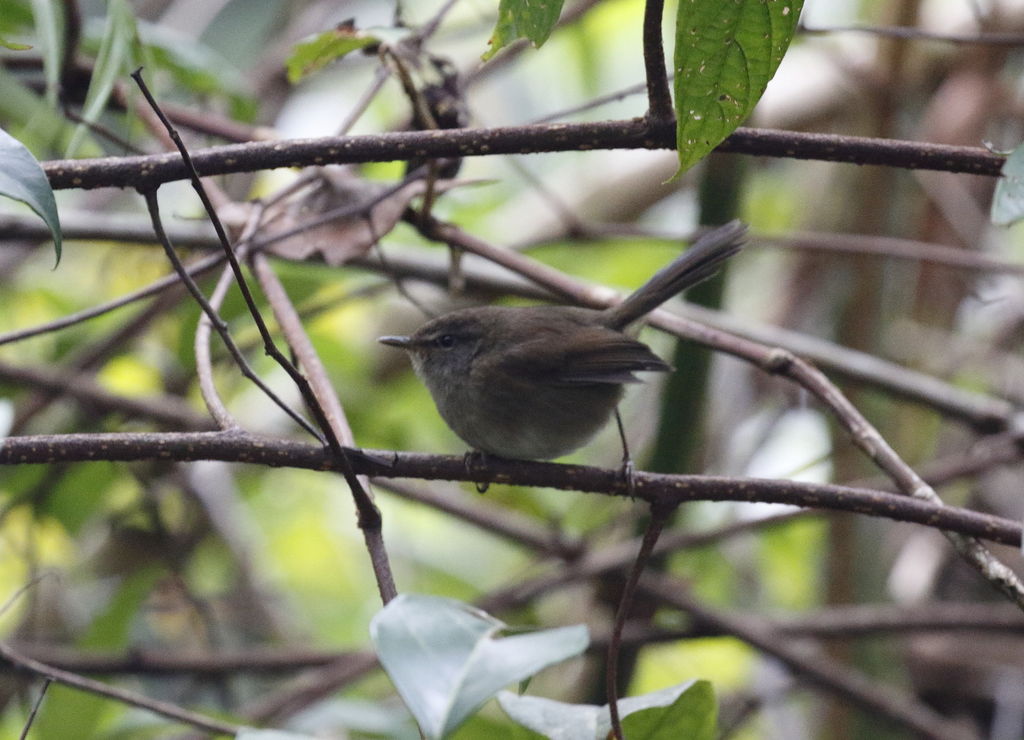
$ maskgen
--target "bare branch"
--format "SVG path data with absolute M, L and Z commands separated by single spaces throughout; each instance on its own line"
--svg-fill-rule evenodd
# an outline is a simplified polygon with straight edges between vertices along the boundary
M 634 120 L 587 123 L 563 123 L 476 129 L 450 129 L 236 144 L 197 150 L 191 158 L 199 176 L 248 172 L 285 167 L 381 162 L 417 158 L 440 158 L 608 149 L 675 149 L 675 125 Z M 748 128 L 739 128 L 718 147 L 718 151 L 795 159 L 808 159 L 998 176 L 1005 158 L 982 148 L 874 138 Z M 112 187 L 147 189 L 172 181 L 189 179 L 189 170 L 176 154 L 73 160 L 56 160 L 42 163 L 53 189 Z
M 695 500 L 767 502 L 851 512 L 920 524 L 1014 546 L 1021 545 L 1021 524 L 1004 518 L 876 490 L 778 480 L 659 474 L 636 471 L 634 489 L 627 485 L 619 471 L 586 466 L 488 458 L 486 465 L 475 465 L 469 471 L 462 456 L 438 456 L 388 451 L 348 449 L 354 472 L 374 477 L 411 478 L 548 487 L 629 497 L 671 505 Z M 81 434 L 8 437 L 0 448 L 0 465 L 94 461 L 173 460 L 177 461 L 216 460 L 318 470 L 340 470 L 340 461 L 322 447 L 247 433 L 199 433 Z

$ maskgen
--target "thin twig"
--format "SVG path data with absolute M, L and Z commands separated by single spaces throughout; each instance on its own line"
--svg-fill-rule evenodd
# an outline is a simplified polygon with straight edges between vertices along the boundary
M 252 260 L 253 269 L 280 327 L 300 366 L 304 370 L 317 403 L 321 406 L 334 437 L 347 446 L 354 446 L 354 436 L 345 413 L 323 364 L 303 326 L 295 307 L 268 261 L 262 254 L 255 254 Z M 367 515 L 360 509 L 361 526 L 382 601 L 385 605 L 398 594 L 382 535 L 380 515 Z M 364 477 L 358 479 L 364 497 L 356 495 L 356 507 L 372 506 L 376 512 L 368 480 Z
M 447 0 L 426 23 L 425 22 L 415 36 L 418 43 L 422 44 L 422 42 L 435 34 L 446 16 L 454 6 L 458 0 Z
M 252 382 L 292 419 L 304 429 L 321 441 L 323 440 L 318 431 L 300 415 L 288 406 L 253 370 L 231 337 L 226 324 L 215 311 L 194 281 L 186 272 L 163 228 L 156 191 L 148 191 L 143 193 L 152 220 L 154 231 L 172 265 L 194 299 L 200 306 L 216 330 L 244 376 Z
M 60 394 L 73 399 L 94 410 L 123 414 L 131 418 L 146 419 L 178 429 L 209 430 L 212 426 L 207 418 L 191 407 L 187 402 L 176 396 L 134 397 L 119 395 L 110 391 L 85 373 L 70 373 L 41 366 L 20 366 L 0 361 L 0 379 L 17 382 L 53 394 Z
M 320 667 L 361 655 L 363 651 L 314 650 L 284 647 L 251 645 L 235 650 L 209 650 L 183 651 L 172 648 L 156 650 L 134 646 L 123 652 L 100 652 L 36 642 L 11 642 L 12 647 L 27 656 L 52 666 L 82 674 L 130 674 L 150 676 L 170 676 L 184 674 L 203 677 L 218 678 L 239 674 L 272 675 Z
M 189 173 L 189 179 L 193 188 L 199 197 L 220 241 L 243 299 L 264 342 L 265 352 L 286 371 L 301 391 L 308 388 L 306 381 L 276 346 L 246 281 L 225 229 L 210 199 L 188 152 L 176 130 L 164 114 L 142 78 L 141 67 L 131 74 L 148 103 L 165 127 Z M 159 221 L 159 210 L 154 191 L 144 191 L 152 220 Z M 290 412 L 292 418 L 323 442 L 323 437 L 297 414 Z M 197 299 L 200 294 L 194 286 L 189 289 Z M 216 326 L 215 312 L 206 311 Z M 161 243 L 165 245 L 165 251 L 169 244 L 164 233 Z M 307 402 L 312 401 L 310 393 L 303 392 Z M 314 402 L 312 410 L 315 416 L 317 412 Z M 321 425 L 321 431 L 326 431 Z
M 252 241 L 253 251 L 260 251 L 266 247 L 300 234 L 305 233 L 326 224 L 354 217 L 365 216 L 375 207 L 400 191 L 411 183 L 424 177 L 427 167 L 421 167 L 409 173 L 400 181 L 373 193 L 370 197 L 355 203 L 348 203 L 304 220 L 295 226 L 260 237 L 254 237 Z
M 18 740 L 26 740 L 31 727 L 36 717 L 53 679 L 47 676 L 44 679 L 37 698 L 33 705 Z
M 53 332 L 78 324 L 172 288 L 180 283 L 181 279 L 178 273 L 174 273 L 158 280 L 148 286 L 102 304 L 32 327 L 0 334 L 0 345 L 11 343 Z M 214 268 L 224 260 L 223 255 L 215 255 L 199 260 L 183 269 L 188 275 L 196 277 Z
M 251 369 L 227 331 L 227 327 L 191 279 L 183 272 L 180 262 L 163 229 L 155 192 L 144 193 L 155 231 L 169 258 L 182 277 L 190 291 L 222 338 L 243 373 L 293 418 L 322 443 L 326 443 L 338 461 L 356 503 L 361 528 L 379 531 L 381 525 L 379 511 L 358 480 L 345 451 L 332 429 L 306 378 L 278 350 L 241 274 L 241 269 L 219 222 L 216 218 L 197 175 L 192 181 L 201 194 L 220 236 L 236 281 L 241 280 L 240 287 L 263 338 L 265 350 L 289 373 L 316 419 L 323 436 L 298 414 L 287 406 Z
M 111 357 L 123 351 L 126 344 L 150 326 L 155 320 L 164 315 L 170 307 L 177 304 L 181 298 L 180 294 L 167 292 L 162 294 L 149 304 L 138 311 L 96 342 L 83 348 L 78 348 L 68 360 L 64 372 L 77 373 L 92 370 L 101 366 Z M 28 424 L 30 420 L 42 412 L 62 394 L 63 390 L 59 388 L 51 392 L 36 393 L 20 405 L 15 417 L 8 430 L 8 434 L 19 434 Z
M 889 393 L 908 400 L 919 402 L 949 417 L 967 422 L 976 430 L 991 433 L 1013 428 L 1020 413 L 1013 403 L 997 396 L 973 391 L 941 380 L 933 376 L 836 343 L 780 327 L 752 324 L 723 313 L 685 302 L 677 311 L 686 319 L 764 345 L 780 347 L 813 362 L 839 377 L 882 389 Z
M 373 81 L 346 116 L 338 127 L 337 135 L 341 136 L 347 134 L 365 112 L 391 75 L 390 71 L 384 64 L 376 69 Z
M 221 398 L 214 381 L 210 339 L 213 323 L 208 314 L 204 312 L 199 319 L 194 336 L 193 347 L 200 393 L 207 409 L 221 430 L 228 431 L 232 430 L 237 431 L 242 427 L 228 409 Z M 209 300 L 212 310 L 218 311 L 233 281 L 230 269 L 224 268 L 210 296 Z
M 618 102 L 627 97 L 644 93 L 648 86 L 648 82 L 641 82 L 604 95 L 598 96 L 576 106 L 561 109 L 530 121 L 531 124 L 541 124 L 560 120 L 567 117 L 594 109 L 613 102 Z
M 451 491 L 437 490 L 428 487 L 421 483 L 414 485 L 398 480 L 380 478 L 374 480 L 375 485 L 401 498 L 423 504 L 465 522 L 470 523 L 491 534 L 503 538 L 520 547 L 525 546 L 537 552 L 571 561 L 584 554 L 584 541 L 538 524 L 534 519 L 503 507 L 484 502 L 486 497 L 466 498 L 464 494 L 453 487 Z
M 1024 46 L 1024 34 L 1018 33 L 979 32 L 967 34 L 939 33 L 919 28 L 898 26 L 863 26 L 800 27 L 799 33 L 811 35 L 828 35 L 840 33 L 861 33 L 892 38 L 948 43 L 966 45 L 980 45 L 1017 47 Z
M 640 548 L 623 587 L 608 646 L 606 665 L 606 690 L 612 730 L 615 740 L 624 740 L 618 705 L 618 663 L 624 625 L 628 617 L 639 581 L 650 559 L 659 537 L 665 525 L 675 511 L 675 506 L 664 507 L 655 505 L 651 507 L 650 518 Z
M 114 700 L 124 704 L 146 710 L 176 721 L 219 735 L 236 735 L 242 728 L 236 725 L 228 723 L 187 710 L 168 702 L 152 699 L 132 691 L 117 688 L 40 662 L 19 653 L 4 642 L 0 642 L 0 655 L 7 661 L 30 672 L 66 686 Z
M 704 327 L 693 325 L 660 309 L 651 315 L 651 324 L 679 336 L 692 339 L 757 365 L 767 372 L 786 377 L 816 397 L 849 434 L 854 444 L 892 480 L 901 494 L 940 506 L 944 505 L 940 497 L 911 467 L 904 462 L 877 430 L 830 380 L 818 369 L 787 351 L 762 345 Z M 1024 582 L 1008 567 L 997 559 L 975 539 L 947 531 L 946 536 L 963 559 L 1005 596 L 1024 609 Z
M 224 430 L 239 430 L 241 426 L 230 413 L 220 397 L 214 380 L 210 341 L 212 325 L 209 315 L 204 312 L 201 316 L 196 329 L 194 340 L 194 352 L 201 395 L 208 409 L 220 428 Z M 248 212 L 247 219 L 240 236 L 239 254 L 244 257 L 249 241 L 259 227 L 264 211 L 263 204 L 257 203 Z M 218 313 L 232 283 L 232 274 L 230 270 L 224 269 L 209 299 L 211 307 Z
M 966 270 L 983 274 L 1002 273 L 1024 276 L 1024 264 L 1009 258 L 999 257 L 977 250 L 959 248 L 933 242 L 890 236 L 850 233 L 806 231 L 790 231 L 786 233 L 768 233 L 752 231 L 747 249 L 773 246 L 792 250 L 835 254 L 868 255 L 925 263 L 957 270 Z M 708 230 L 703 228 L 685 231 L 657 229 L 626 223 L 581 223 L 565 225 L 560 233 L 546 233 L 513 246 L 518 252 L 552 244 L 562 244 L 568 238 L 575 238 L 578 243 L 595 242 L 633 237 L 665 241 L 676 244 L 693 240 Z
M 251 646 L 243 650 L 228 650 L 190 654 L 169 650 L 132 649 L 125 652 L 100 653 L 34 642 L 12 644 L 19 652 L 49 665 L 81 674 L 168 676 L 185 674 L 214 677 L 243 673 L 257 675 L 277 675 L 365 657 L 364 651 L 337 651 Z M 1024 632 L 1024 620 L 1020 611 L 1011 604 L 941 602 L 908 607 L 886 604 L 855 605 L 823 608 L 797 615 L 765 616 L 764 621 L 768 629 L 788 638 L 848 640 L 880 635 L 901 636 L 929 633 L 964 633 L 981 632 L 1019 635 Z M 686 628 L 668 629 L 626 622 L 622 636 L 622 644 L 648 644 L 727 634 L 713 625 L 695 624 Z M 476 602 L 497 605 L 488 611 L 509 611 L 530 600 L 503 601 L 500 595 L 514 591 L 529 591 L 511 586 L 495 591 Z M 596 633 L 591 635 L 591 646 L 608 646 L 610 635 Z M 570 583 L 581 583 L 594 578 L 593 571 L 586 570 Z M 632 553 L 617 566 L 624 569 L 636 556 Z M 552 589 L 529 592 L 532 599 Z M 631 540 L 634 553 L 640 543 Z M 656 550 L 662 550 L 663 535 Z
M 380 513 L 353 470 L 344 447 L 334 432 L 308 381 L 277 347 L 257 306 L 223 225 L 209 197 L 188 151 L 174 127 L 164 114 L 142 78 L 141 67 L 131 74 L 148 103 L 163 124 L 175 145 L 188 172 L 191 185 L 199 197 L 220 241 L 241 294 L 264 343 L 264 351 L 282 367 L 295 384 L 315 419 L 320 431 L 316 431 L 300 416 L 292 412 L 292 416 L 319 440 L 327 445 L 339 461 L 342 472 L 349 486 L 357 508 L 359 526 L 372 536 L 375 531 L 379 534 L 382 525 Z M 159 212 L 154 191 L 145 191 L 151 215 L 155 224 L 159 222 Z M 197 298 L 201 295 L 194 285 L 189 288 Z M 169 246 L 165 234 L 161 240 L 167 251 Z M 212 321 L 216 321 L 214 312 L 206 312 Z M 387 584 L 382 582 L 381 586 L 386 592 Z M 221 336 L 228 336 L 225 328 Z M 171 247 L 169 257 L 174 253 Z
M 276 345 L 253 297 L 237 256 L 232 249 L 225 230 L 204 186 L 201 178 L 181 138 L 142 79 L 142 72 L 140 68 L 131 75 L 142 94 L 164 126 L 178 150 L 181 160 L 188 172 L 188 178 L 199 197 L 219 239 L 228 263 L 263 342 L 263 350 L 282 367 L 296 385 L 319 428 L 319 433 L 296 413 L 283 404 L 293 418 L 321 442 L 326 443 L 341 464 L 341 471 L 351 491 L 358 514 L 358 526 L 372 538 L 379 538 L 381 529 L 381 516 L 370 495 L 362 486 L 354 472 L 345 450 L 330 424 L 324 409 L 316 398 L 306 379 Z M 201 304 L 222 337 L 228 336 L 223 323 L 209 307 L 194 283 L 188 289 Z M 155 190 L 145 190 L 146 204 L 156 227 L 161 221 Z M 384 597 L 394 594 L 394 584 L 385 580 L 378 581 Z M 178 262 L 162 228 L 161 242 L 172 261 Z M 389 570 L 379 559 L 375 563 L 375 572 L 391 574 Z M 383 550 L 382 539 L 371 553 L 372 557 Z

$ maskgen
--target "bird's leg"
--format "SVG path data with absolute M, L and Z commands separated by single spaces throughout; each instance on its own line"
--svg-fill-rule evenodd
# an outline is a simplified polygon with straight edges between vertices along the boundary
M 473 449 L 466 452 L 464 458 L 464 465 L 467 473 L 471 475 L 480 467 L 486 469 L 487 463 L 487 453 Z M 486 493 L 489 488 L 489 482 L 483 482 L 475 481 L 474 485 L 478 493 L 482 494 Z
M 618 407 L 615 408 L 615 417 L 619 433 L 623 451 L 622 463 L 620 473 L 626 485 L 628 495 L 633 499 L 635 490 L 635 466 L 632 460 L 629 450 L 623 422 Z

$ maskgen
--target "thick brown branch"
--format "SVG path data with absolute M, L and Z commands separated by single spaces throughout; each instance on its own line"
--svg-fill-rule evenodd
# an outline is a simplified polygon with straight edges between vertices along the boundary
M 248 172 L 274 168 L 434 158 L 607 149 L 674 149 L 675 132 L 673 123 L 650 123 L 633 119 L 592 123 L 550 124 L 475 129 L 449 129 L 236 144 L 197 150 L 191 157 L 200 176 Z M 884 139 L 747 128 L 740 128 L 719 146 L 719 151 L 764 156 L 871 164 L 996 176 L 1005 159 L 983 148 Z M 190 174 L 178 154 L 165 154 L 80 160 L 54 160 L 42 165 L 54 189 L 112 187 L 132 187 L 146 190 L 167 182 L 188 179 Z
M 986 514 L 928 502 L 875 490 L 777 480 L 637 473 L 632 487 L 627 485 L 619 471 L 585 466 L 488 458 L 487 464 L 469 470 L 461 456 L 445 456 L 347 449 L 355 473 L 384 478 L 400 477 L 548 487 L 634 497 L 663 506 L 698 500 L 768 502 L 852 512 L 917 523 L 1014 546 L 1021 543 L 1021 523 Z M 214 460 L 322 470 L 341 470 L 341 465 L 322 447 L 241 433 L 207 433 L 42 435 L 7 438 L 0 447 L 0 465 L 65 462 L 161 460 L 187 461 Z

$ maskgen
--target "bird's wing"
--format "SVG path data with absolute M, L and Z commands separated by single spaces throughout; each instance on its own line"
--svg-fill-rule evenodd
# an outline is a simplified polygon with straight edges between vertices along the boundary
M 633 373 L 639 371 L 667 371 L 672 368 L 652 352 L 646 345 L 615 330 L 601 326 L 579 327 L 571 336 L 557 339 L 543 335 L 531 340 L 517 343 L 498 359 L 503 369 L 517 377 L 530 377 L 550 385 L 566 386 L 596 384 L 617 384 L 640 382 Z

